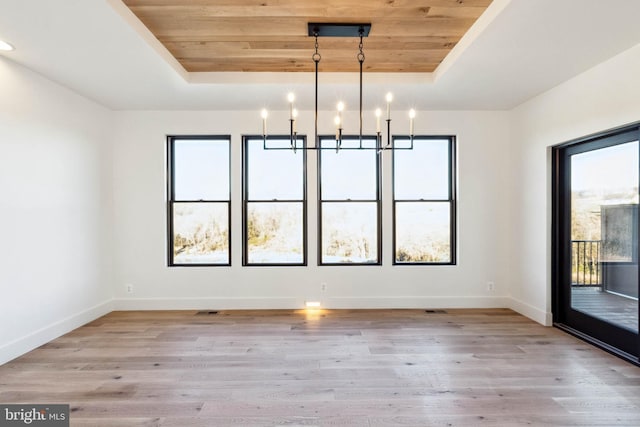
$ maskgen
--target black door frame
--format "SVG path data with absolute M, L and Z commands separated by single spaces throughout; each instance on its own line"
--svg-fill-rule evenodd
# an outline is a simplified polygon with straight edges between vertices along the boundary
M 571 205 L 570 183 L 571 175 L 570 156 L 576 154 L 640 140 L 640 122 L 601 132 L 566 142 L 553 147 L 552 152 L 552 309 L 554 325 L 609 352 L 640 366 L 640 335 L 605 321 L 572 309 L 570 292 L 571 258 L 571 247 L 568 243 L 571 239 L 570 211 Z M 640 316 L 640 302 L 638 308 Z

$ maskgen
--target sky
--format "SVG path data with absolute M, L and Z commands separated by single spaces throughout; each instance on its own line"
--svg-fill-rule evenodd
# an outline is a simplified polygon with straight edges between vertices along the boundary
M 174 150 L 175 200 L 228 200 L 230 191 L 229 184 L 229 139 L 225 140 L 176 140 Z
M 229 200 L 229 140 L 176 140 L 174 157 L 176 200 Z M 395 150 L 395 195 L 397 199 L 448 199 L 448 140 L 415 140 L 413 150 Z M 299 150 L 295 153 L 291 150 L 264 150 L 262 140 L 255 140 L 249 143 L 248 151 L 250 164 L 248 170 L 249 200 L 301 200 L 303 193 L 303 151 Z M 333 150 L 322 150 L 321 154 L 322 174 L 322 198 L 326 200 L 376 200 L 376 150 L 342 150 L 337 153 Z M 289 139 L 279 141 L 269 140 L 268 145 L 289 147 Z M 353 147 L 360 143 L 356 140 L 344 140 L 343 147 Z M 334 147 L 335 140 L 324 141 L 324 145 Z M 365 140 L 364 146 L 373 146 L 375 140 Z M 623 152 L 622 157 L 628 156 Z
M 632 189 L 638 187 L 639 173 L 639 162 L 638 141 L 627 143 L 578 154 L 571 156 L 571 191 L 613 191 L 621 189 Z

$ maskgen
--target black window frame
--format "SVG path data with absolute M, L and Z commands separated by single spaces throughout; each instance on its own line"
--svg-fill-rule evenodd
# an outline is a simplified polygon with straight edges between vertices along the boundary
M 382 202 L 381 198 L 382 188 L 382 157 L 379 152 L 375 157 L 376 177 L 376 199 L 354 199 L 334 200 L 330 199 L 324 200 L 322 197 L 322 153 L 328 150 L 335 150 L 332 148 L 324 148 L 318 149 L 317 162 L 317 225 L 318 229 L 317 250 L 318 248 L 317 258 L 318 266 L 381 266 L 383 261 L 382 256 L 383 245 L 382 240 Z M 377 223 L 376 227 L 377 241 L 376 249 L 377 255 L 377 261 L 373 262 L 355 263 L 356 262 L 333 263 L 323 262 L 323 232 L 322 225 L 323 203 L 376 203 L 376 211 Z M 318 135 L 318 147 L 323 147 L 323 141 L 329 141 L 336 145 L 336 135 Z M 359 141 L 360 135 L 342 135 L 342 141 Z M 372 146 L 376 146 L 376 135 L 362 135 L 362 141 L 372 141 Z M 360 150 L 364 152 L 375 151 L 369 148 L 364 149 L 344 147 L 339 150 Z
M 232 263 L 231 196 L 231 178 L 232 174 L 231 165 L 231 135 L 167 135 L 167 243 L 167 262 L 169 267 L 230 267 Z M 173 219 L 174 203 L 227 203 L 227 211 L 228 263 L 176 263 L 174 259 L 174 240 Z M 175 170 L 174 166 L 175 154 L 175 143 L 182 140 L 201 141 L 226 141 L 228 145 L 229 181 L 228 196 L 228 200 L 176 200 L 175 195 Z
M 392 242 L 392 264 L 395 266 L 401 265 L 418 266 L 422 265 L 429 266 L 448 266 L 457 264 L 457 196 L 456 147 L 456 136 L 452 135 L 417 135 L 413 137 L 413 145 L 422 141 L 439 140 L 437 141 L 447 140 L 449 148 L 448 153 L 449 156 L 448 161 L 449 170 L 448 177 L 448 194 L 446 199 L 420 199 L 416 200 L 410 199 L 396 199 L 396 165 L 395 150 L 392 155 L 392 208 L 393 212 L 392 217 L 392 231 L 393 235 Z M 450 260 L 446 262 L 408 262 L 398 261 L 396 256 L 397 244 L 397 223 L 396 208 L 398 203 L 449 203 L 450 207 L 450 228 L 449 232 L 450 256 Z M 408 136 L 393 136 L 394 147 L 397 141 L 405 141 L 411 138 Z
M 637 333 L 608 320 L 597 317 L 574 307 L 572 303 L 571 280 L 572 255 L 571 246 L 566 244 L 571 241 L 571 183 L 572 173 L 571 162 L 573 156 L 640 140 L 640 121 L 584 136 L 552 146 L 552 180 L 551 257 L 551 288 L 553 325 L 560 329 L 621 358 L 640 366 L 640 337 Z M 640 315 L 640 303 L 637 308 Z M 638 262 L 636 258 L 631 264 Z
M 302 174 L 303 192 L 301 200 L 280 200 L 276 199 L 264 200 L 249 200 L 249 186 L 248 173 L 249 169 L 248 160 L 248 145 L 249 141 L 257 140 L 263 143 L 266 148 L 269 141 L 285 141 L 290 140 L 290 135 L 270 135 L 265 138 L 261 135 L 242 135 L 242 243 L 243 247 L 242 256 L 242 265 L 249 267 L 299 267 L 308 265 L 308 231 L 307 198 L 307 140 L 306 135 L 296 134 L 296 145 L 302 151 L 303 161 L 303 170 Z M 249 263 L 248 248 L 248 207 L 250 203 L 301 203 L 302 207 L 303 257 L 302 262 L 298 263 Z M 287 151 L 291 151 L 291 148 L 277 148 L 277 150 Z M 301 145 L 297 144 L 299 140 L 303 143 Z

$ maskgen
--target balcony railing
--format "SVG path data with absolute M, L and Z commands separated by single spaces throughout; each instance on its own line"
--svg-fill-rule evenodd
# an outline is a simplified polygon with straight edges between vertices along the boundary
M 572 286 L 602 286 L 601 252 L 601 240 L 571 240 L 571 247 L 572 271 Z

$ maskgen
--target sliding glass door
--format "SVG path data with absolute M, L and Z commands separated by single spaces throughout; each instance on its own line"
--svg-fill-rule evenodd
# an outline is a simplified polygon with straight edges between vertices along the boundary
M 638 297 L 639 283 L 638 260 L 638 210 L 640 171 L 640 145 L 638 141 L 638 127 L 632 127 L 569 143 L 555 149 L 554 156 L 555 163 L 554 228 L 555 239 L 554 320 L 557 324 L 612 351 L 637 362 L 640 346 L 638 335 Z

